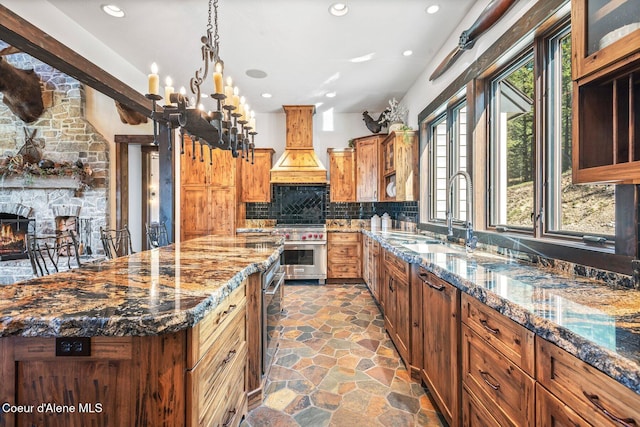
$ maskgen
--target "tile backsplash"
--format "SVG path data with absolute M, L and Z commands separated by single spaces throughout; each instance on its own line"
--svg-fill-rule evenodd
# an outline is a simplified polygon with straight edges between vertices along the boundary
M 268 203 L 246 203 L 246 219 L 253 220 L 275 219 L 282 224 L 305 224 L 324 223 L 328 220 L 342 220 L 351 219 L 368 220 L 375 214 L 382 215 L 387 212 L 394 220 L 410 222 L 417 222 L 418 214 L 418 202 L 330 202 L 329 186 L 307 185 L 272 185 L 272 201 Z

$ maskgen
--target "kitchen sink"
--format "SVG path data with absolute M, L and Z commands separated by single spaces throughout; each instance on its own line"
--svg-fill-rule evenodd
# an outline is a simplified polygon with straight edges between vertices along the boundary
M 430 253 L 457 253 L 461 251 L 458 249 L 449 247 L 438 241 L 434 241 L 431 243 L 420 242 L 403 244 L 402 246 L 412 251 L 423 254 Z

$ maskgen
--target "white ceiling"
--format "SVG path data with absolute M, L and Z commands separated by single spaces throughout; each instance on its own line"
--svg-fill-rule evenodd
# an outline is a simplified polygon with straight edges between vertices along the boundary
M 220 52 L 225 64 L 225 75 L 231 76 L 252 108 L 259 113 L 281 112 L 282 104 L 308 105 L 322 103 L 322 110 L 333 108 L 335 113 L 360 113 L 365 110 L 382 111 L 392 97 L 401 98 L 424 70 L 475 2 L 471 0 L 348 0 L 349 13 L 342 17 L 334 17 L 328 13 L 332 0 L 219 0 Z M 148 74 L 152 61 L 159 65 L 162 86 L 166 75 L 172 76 L 175 87 L 186 86 L 196 70 L 202 66 L 200 55 L 200 38 L 206 31 L 208 1 L 204 0 L 112 0 L 127 13 L 123 19 L 112 18 L 102 12 L 99 6 L 111 0 L 47 0 L 51 4 L 105 43 L 143 73 Z M 246 70 L 259 69 L 267 73 L 267 77 L 260 79 L 247 77 Z M 355 64 L 349 60 L 372 53 L 373 60 Z M 425 9 L 436 2 L 440 5 L 440 11 L 433 15 L 426 14 Z M 402 52 L 408 49 L 414 51 L 411 57 L 402 56 Z M 274 96 L 267 100 L 259 95 L 265 91 Z M 327 92 L 336 92 L 335 98 L 326 98 Z M 207 83 L 206 93 L 212 92 L 212 85 Z

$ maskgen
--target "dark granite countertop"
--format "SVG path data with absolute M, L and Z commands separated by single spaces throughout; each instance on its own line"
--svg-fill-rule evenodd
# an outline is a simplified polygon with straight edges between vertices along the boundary
M 462 246 L 442 243 L 424 243 L 428 239 L 411 234 L 374 232 L 363 230 L 365 234 L 380 242 L 383 247 L 409 263 L 419 264 L 464 292 L 472 296 L 545 339 L 555 344 L 640 394 L 640 291 L 626 288 L 612 286 L 596 280 L 578 276 L 553 272 L 503 256 L 477 250 L 467 253 Z
M 46 337 L 63 336 L 114 336 L 153 335 L 178 331 L 193 326 L 218 305 L 251 274 L 265 270 L 278 259 L 283 249 L 281 237 L 266 235 L 239 235 L 235 237 L 208 236 L 178 243 L 160 248 L 81 267 L 73 270 L 0 287 L 0 337 L 13 335 Z

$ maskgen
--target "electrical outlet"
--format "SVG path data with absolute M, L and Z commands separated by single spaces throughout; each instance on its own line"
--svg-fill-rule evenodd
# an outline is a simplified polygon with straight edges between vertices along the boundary
M 91 337 L 60 337 L 56 339 L 56 356 L 91 356 Z

